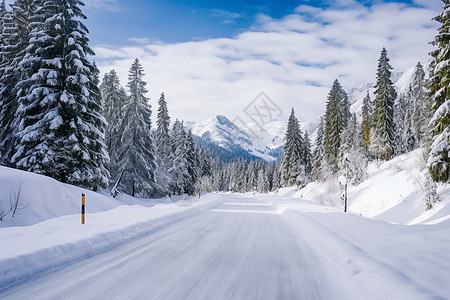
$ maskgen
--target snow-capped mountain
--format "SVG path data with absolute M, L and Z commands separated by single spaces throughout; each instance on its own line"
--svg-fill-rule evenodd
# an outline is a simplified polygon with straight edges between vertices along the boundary
M 274 120 L 261 126 L 255 123 L 250 123 L 244 124 L 240 122 L 233 122 L 223 115 L 218 115 L 199 124 L 193 123 L 187 123 L 186 125 L 201 143 L 213 145 L 226 151 L 227 156 L 236 157 L 242 157 L 248 159 L 262 159 L 269 162 L 275 161 L 281 158 L 287 124 L 287 120 Z M 351 105 L 351 111 L 357 114 L 358 119 L 360 119 L 363 99 L 368 93 L 373 101 L 374 97 L 374 83 L 368 83 L 359 87 L 355 87 L 347 90 Z M 415 67 L 413 67 L 401 73 L 393 73 L 392 77 L 398 94 L 406 93 L 413 79 Z M 319 122 L 319 118 L 305 123 L 300 123 L 302 132 L 308 131 L 309 137 L 313 146 L 317 135 L 317 130 Z M 428 68 L 428 64 L 424 64 L 424 70 Z
M 237 122 L 233 122 L 223 115 L 218 116 L 208 119 L 199 124 L 192 123 L 188 123 L 187 126 L 192 132 L 203 144 L 208 143 L 219 147 L 227 151 L 228 155 L 236 154 L 236 156 L 245 154 L 245 158 L 252 159 L 262 159 L 268 162 L 279 160 L 282 154 L 282 148 L 284 144 L 287 125 L 287 121 L 274 120 L 261 126 L 255 123 L 242 124 Z M 310 139 L 314 139 L 314 134 L 317 128 L 317 122 L 300 123 L 302 131 L 312 132 L 313 135 L 310 134 Z
M 281 133 L 285 126 L 283 122 L 279 121 L 275 121 L 267 127 L 268 131 L 260 130 L 256 131 L 254 126 L 250 127 L 244 124 L 238 125 L 222 115 L 218 115 L 199 124 L 189 124 L 193 134 L 201 139 L 203 143 L 211 143 L 226 150 L 230 153 L 249 153 L 247 158 L 254 159 L 262 159 L 269 162 L 277 160 L 280 156 L 279 147 L 283 144 L 280 140 Z

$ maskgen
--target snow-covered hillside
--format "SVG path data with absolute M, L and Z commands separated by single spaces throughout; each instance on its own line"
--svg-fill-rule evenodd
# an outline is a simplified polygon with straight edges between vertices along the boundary
M 88 212 L 98 212 L 112 209 L 118 207 L 121 203 L 118 201 L 100 194 L 71 185 L 61 183 L 56 180 L 49 177 L 32 173 L 0 166 L 0 209 L 4 210 L 8 207 L 10 200 L 19 196 L 19 209 L 17 214 L 13 219 L 9 213 L 0 223 L 0 228 L 7 226 L 30 225 L 50 219 L 66 215 L 79 214 L 81 207 L 81 193 L 86 194 Z
M 374 218 L 401 224 L 433 224 L 450 219 L 450 186 L 443 184 L 438 184 L 437 189 L 440 200 L 431 210 L 426 211 L 425 194 L 425 164 L 421 148 L 403 155 L 383 163 L 373 162 L 369 164 L 367 179 L 357 186 L 348 186 L 348 211 L 353 212 L 365 217 Z M 336 178 L 336 181 L 320 182 L 309 183 L 304 189 L 287 188 L 281 189 L 280 195 L 308 199 L 323 205 L 334 207 L 343 208 L 343 204 L 341 196 L 343 192 L 343 187 Z

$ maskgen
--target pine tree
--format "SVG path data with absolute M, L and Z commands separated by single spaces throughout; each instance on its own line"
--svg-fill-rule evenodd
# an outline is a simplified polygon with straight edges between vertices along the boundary
M 20 73 L 25 75 L 16 85 L 19 105 L 16 113 L 15 124 L 18 129 L 16 152 L 11 161 L 18 166 L 26 170 L 49 175 L 62 181 L 97 188 L 98 186 L 105 187 L 108 181 L 108 173 L 104 165 L 109 159 L 103 140 L 105 120 L 101 115 L 101 107 L 99 102 L 98 79 L 98 70 L 94 64 L 89 61 L 88 56 L 94 54 L 88 44 L 87 27 L 78 19 L 86 19 L 81 10 L 82 2 L 75 0 L 60 1 L 54 0 L 46 0 L 37 6 L 29 22 L 29 42 L 24 59 L 19 63 Z
M 398 155 L 405 153 L 414 149 L 415 141 L 413 137 L 411 132 L 410 99 L 410 93 L 406 94 L 402 93 L 399 96 L 397 101 L 394 106 L 394 123 L 396 126 L 394 141 L 395 149 L 395 154 Z
M 0 26 L 2 26 L 1 23 L 2 25 L 2 19 L 7 10 L 6 9 L 5 0 L 2 0 L 0 3 Z M 0 33 L 1 33 L 3 28 L 1 27 L 0 28 Z
M 212 192 L 215 188 L 214 189 L 213 167 L 213 163 L 207 152 L 205 147 L 201 147 L 200 149 L 199 156 L 199 161 L 200 163 L 199 167 L 200 187 L 202 191 Z
M 431 176 L 434 181 L 445 182 L 450 182 L 450 86 L 450 48 L 449 43 L 450 37 L 449 33 L 450 29 L 450 2 L 447 0 L 443 0 L 444 5 L 442 13 L 434 18 L 437 21 L 441 24 L 437 34 L 432 44 L 437 48 L 430 53 L 433 58 L 428 86 L 432 97 L 432 108 L 434 115 L 430 123 L 433 136 L 427 163 Z
M 372 121 L 372 112 L 373 114 L 372 104 L 369 93 L 367 90 L 367 94 L 363 100 L 362 113 L 362 142 L 365 154 L 368 156 L 368 152 L 370 144 L 370 133 Z
M 151 130 L 151 108 L 148 103 L 149 99 L 144 95 L 148 92 L 146 88 L 147 83 L 143 79 L 144 74 L 143 69 L 138 59 L 135 59 L 129 71 L 128 79 L 129 97 L 123 108 L 123 116 L 121 128 L 123 133 L 120 148 L 118 149 L 119 163 L 119 167 L 124 173 L 121 183 L 121 188 L 126 192 L 134 196 L 136 193 L 142 196 L 152 197 L 158 193 L 155 181 L 155 163 L 154 148 Z
M 173 125 L 172 134 L 171 132 L 172 142 L 172 149 L 170 157 L 172 164 L 169 170 L 171 177 L 170 188 L 173 194 L 182 195 L 180 194 L 191 192 L 186 188 L 190 179 L 190 175 L 188 171 L 187 143 L 186 140 L 187 139 L 183 124 L 178 120 L 176 120 Z
M 422 66 L 419 61 L 416 66 L 412 84 L 411 85 L 409 91 L 409 95 L 411 103 L 411 111 L 410 115 L 411 125 L 412 132 L 417 144 L 415 148 L 421 145 L 423 139 L 428 132 L 428 125 L 430 117 L 429 110 L 430 112 L 429 102 L 426 96 L 425 87 L 425 73 Z
M 107 124 L 105 132 L 105 143 L 107 147 L 110 158 L 109 170 L 111 174 L 111 179 L 114 180 L 120 175 L 121 171 L 118 166 L 118 150 L 121 145 L 122 134 L 121 127 L 123 115 L 123 107 L 127 101 L 127 97 L 125 89 L 120 84 L 119 78 L 115 70 L 111 70 L 110 72 L 105 74 L 100 88 L 101 94 L 101 100 L 103 111 L 103 116 L 105 117 Z
M 267 193 L 269 189 L 268 186 L 268 180 L 265 172 L 263 168 L 261 168 L 258 172 L 257 188 L 255 189 L 260 193 Z
M 362 128 L 357 121 L 356 115 L 357 114 L 353 113 L 350 118 L 348 125 L 343 132 L 342 137 L 342 143 L 340 151 L 340 158 L 341 172 L 349 181 L 349 183 L 356 185 L 363 181 L 367 176 L 367 172 L 366 170 L 368 162 L 367 156 L 365 154 L 364 147 L 363 143 L 355 142 L 354 137 L 363 135 L 360 131 Z
M 286 136 L 286 141 L 284 147 L 284 152 L 281 163 L 281 182 L 283 186 L 304 185 L 306 182 L 304 164 L 305 143 L 299 125 L 299 123 L 295 115 L 294 109 L 292 108 L 287 127 Z
M 324 156 L 333 172 L 336 173 L 339 169 L 339 151 L 341 144 L 341 135 L 347 125 L 349 115 L 350 117 L 349 107 L 346 103 L 348 102 L 348 97 L 336 78 L 329 93 L 326 107 L 325 118 L 325 127 L 323 144 L 324 146 Z
M 13 123 L 18 105 L 16 96 L 17 90 L 15 86 L 24 74 L 17 71 L 20 63 L 23 59 L 29 42 L 29 22 L 34 10 L 33 1 L 27 0 L 18 0 L 11 5 L 13 11 L 7 12 L 4 8 L 4 2 L 2 2 L 2 25 L 0 51 L 2 54 L 0 64 L 0 152 L 4 152 L 4 156 L 0 158 L 0 163 L 11 165 L 10 161 L 13 151 L 16 128 Z
M 311 179 L 311 175 L 313 166 L 313 159 L 311 149 L 311 142 L 309 136 L 308 131 L 306 131 L 304 137 L 304 154 L 303 154 L 305 170 L 308 181 Z
M 165 161 L 170 153 L 170 136 L 169 134 L 170 118 L 168 113 L 167 104 L 164 93 L 162 93 L 158 102 L 159 107 L 158 108 L 157 119 L 156 124 L 157 122 L 156 138 L 157 152 L 160 157 Z
M 313 158 L 312 179 L 315 180 L 322 180 L 323 178 L 321 175 L 322 163 L 324 159 L 324 143 L 323 145 L 324 137 L 325 125 L 324 121 L 324 117 L 320 117 L 320 120 L 319 125 L 317 131 L 317 136 L 315 142 L 316 146 L 313 152 Z
M 186 152 L 187 162 L 187 171 L 189 176 L 185 183 L 185 187 L 184 188 L 185 192 L 192 195 L 197 189 L 197 185 L 199 177 L 199 167 L 200 163 L 198 155 L 198 151 L 195 142 L 192 132 L 190 130 L 186 132 L 186 146 L 187 154 Z
M 391 72 L 392 68 L 389 62 L 390 61 L 387 55 L 387 50 L 383 47 L 378 63 L 377 72 L 377 81 L 375 89 L 374 133 L 374 138 L 372 142 L 374 145 L 377 157 L 388 161 L 392 156 L 394 152 L 394 103 L 397 96 L 395 89 L 391 80 Z

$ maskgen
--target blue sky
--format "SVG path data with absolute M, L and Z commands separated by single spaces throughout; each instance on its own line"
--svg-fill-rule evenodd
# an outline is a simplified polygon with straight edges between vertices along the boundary
M 266 14 L 278 18 L 292 13 L 299 1 L 284 1 L 280 3 L 255 1 L 189 1 L 173 0 L 169 1 L 157 0 L 150 1 L 140 0 L 129 0 L 127 1 L 117 1 L 115 5 L 110 2 L 110 9 L 90 9 L 86 12 L 91 16 L 87 24 L 92 28 L 91 33 L 92 40 L 98 43 L 125 44 L 130 32 L 134 32 L 138 36 L 146 37 L 152 40 L 167 42 L 182 42 L 194 40 L 232 36 L 250 26 L 254 21 L 257 14 Z
M 236 0 L 220 1 L 204 0 L 198 1 L 166 0 L 88 0 L 86 13 L 90 19 L 86 22 L 91 32 L 91 40 L 96 44 L 126 45 L 130 34 L 155 41 L 170 43 L 234 36 L 250 27 L 261 14 L 278 19 L 295 12 L 296 7 L 303 4 L 321 7 L 330 7 L 335 1 L 326 1 L 308 0 L 300 1 L 290 0 L 276 1 Z M 372 3 L 388 2 L 407 3 L 411 5 L 417 5 L 411 0 L 401 0 L 397 1 L 357 1 L 366 6 L 374 5 Z

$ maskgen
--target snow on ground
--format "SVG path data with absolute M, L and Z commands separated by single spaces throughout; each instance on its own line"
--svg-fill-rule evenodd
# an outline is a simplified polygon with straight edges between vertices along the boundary
M 450 220 L 431 225 L 399 225 L 363 217 L 354 213 L 344 213 L 338 209 L 291 197 L 255 194 L 218 194 L 203 202 L 202 206 L 178 207 L 178 211 L 195 210 L 189 218 L 183 217 L 176 221 L 167 219 L 167 224 L 156 229 L 151 221 L 128 228 L 130 232 L 138 232 L 139 238 L 129 239 L 126 232 L 121 236 L 116 220 L 120 218 L 133 219 L 132 223 L 149 218 L 150 211 L 160 208 L 173 209 L 166 205 L 158 205 L 152 208 L 123 207 L 109 212 L 89 215 L 87 226 L 67 225 L 79 221 L 71 216 L 50 220 L 27 228 L 30 232 L 24 232 L 24 227 L 10 229 L 22 229 L 7 236 L 0 231 L 1 238 L 13 244 L 6 252 L 18 251 L 17 242 L 27 240 L 32 245 L 39 242 L 31 237 L 41 233 L 42 243 L 48 246 L 56 243 L 50 236 L 57 226 L 72 232 L 66 247 L 53 247 L 39 253 L 30 249 L 35 254 L 29 258 L 21 258 L 11 254 L 13 260 L 0 259 L 0 270 L 11 270 L 1 274 L 0 278 L 11 275 L 17 270 L 36 263 L 33 259 L 45 258 L 43 264 L 61 257 L 61 252 L 72 255 L 71 246 L 81 257 L 64 266 L 58 261 L 38 276 L 29 269 L 30 279 L 9 287 L 0 288 L 0 299 L 55 299 L 72 298 L 95 299 L 101 298 L 116 299 L 375 299 L 448 299 L 450 295 L 448 280 L 450 273 Z M 80 249 L 94 247 L 99 239 L 127 241 L 100 253 L 83 253 Z M 87 241 L 81 237 L 88 232 L 107 229 L 110 236 L 100 232 Z M 22 233 L 23 238 L 14 236 Z
M 382 163 L 372 162 L 368 168 L 368 178 L 358 186 L 348 186 L 348 211 L 356 213 L 366 217 L 374 218 L 400 224 L 412 224 L 444 221 L 446 218 L 450 218 L 450 185 L 438 184 L 438 192 L 440 200 L 430 211 L 426 211 L 424 189 L 424 164 L 421 148 L 412 152 L 399 156 L 387 162 Z M 320 204 L 343 209 L 342 190 L 337 180 L 333 182 L 312 183 L 300 190 L 290 188 L 280 189 L 280 195 L 311 200 Z
M 78 214 L 81 210 L 81 194 L 85 192 L 87 205 L 86 208 L 88 212 L 98 212 L 112 209 L 118 207 L 121 203 L 113 199 L 94 192 L 70 185 L 61 183 L 51 178 L 45 176 L 0 166 L 0 208 L 6 206 L 10 199 L 20 192 L 21 205 L 24 209 L 20 210 L 18 215 L 11 219 L 11 214 L 2 221 L 0 221 L 0 227 L 32 225 L 49 219 L 65 215 Z

